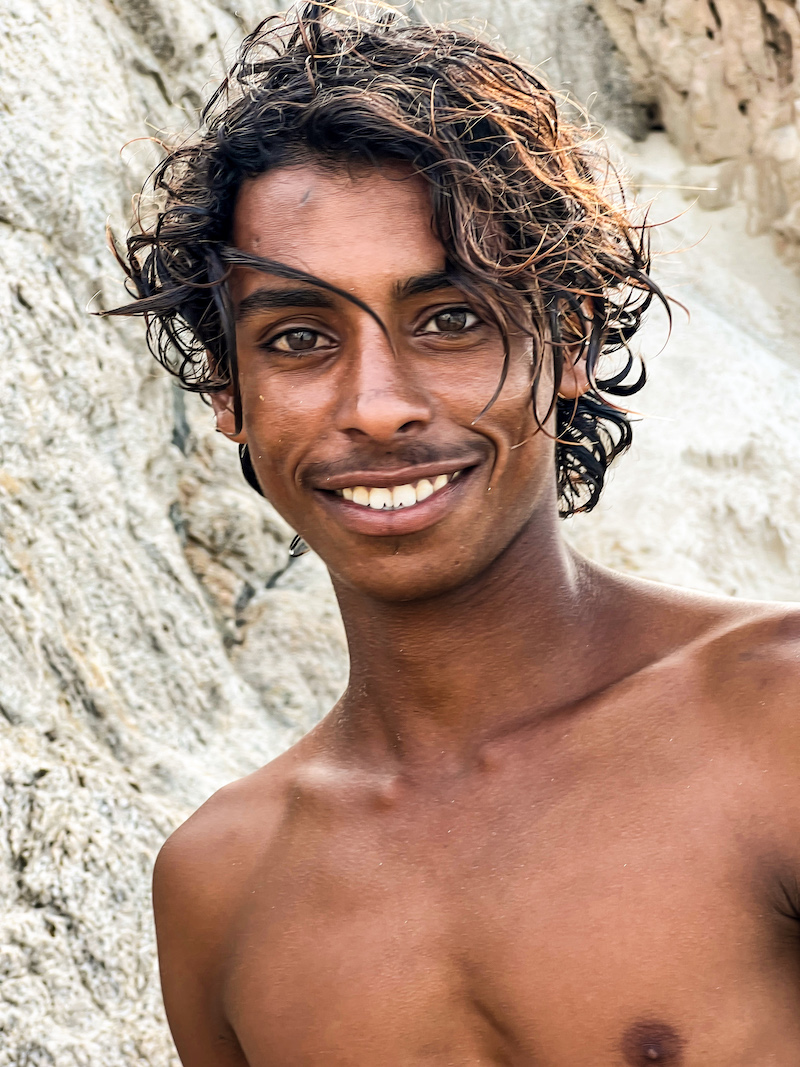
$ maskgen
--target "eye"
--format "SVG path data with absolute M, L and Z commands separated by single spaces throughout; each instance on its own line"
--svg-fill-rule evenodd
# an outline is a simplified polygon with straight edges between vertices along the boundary
M 295 354 L 315 351 L 329 346 L 329 339 L 317 331 L 307 328 L 295 328 L 284 332 L 270 339 L 265 346 L 268 350 Z
M 430 319 L 426 323 L 421 332 L 431 334 L 452 334 L 464 332 L 472 328 L 480 322 L 479 317 L 467 307 L 451 307 L 438 312 Z

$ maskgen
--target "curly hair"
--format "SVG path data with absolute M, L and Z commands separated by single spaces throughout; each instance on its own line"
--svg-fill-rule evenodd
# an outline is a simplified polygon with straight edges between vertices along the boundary
M 106 314 L 145 316 L 150 350 L 185 388 L 207 394 L 232 387 L 237 426 L 241 423 L 234 326 L 227 281 L 232 266 L 241 265 L 326 288 L 376 314 L 329 283 L 277 262 L 246 255 L 230 245 L 234 208 L 242 183 L 271 169 L 309 159 L 334 167 L 404 161 L 429 183 L 434 232 L 445 250 L 446 268 L 453 281 L 500 330 L 506 352 L 500 381 L 484 412 L 499 395 L 508 367 L 510 330 L 525 330 L 534 340 L 533 392 L 535 413 L 545 350 L 552 353 L 555 386 L 543 424 L 556 411 L 555 451 L 560 514 L 591 510 L 599 498 L 609 464 L 631 444 L 632 432 L 627 412 L 610 398 L 633 395 L 645 382 L 644 366 L 628 347 L 654 297 L 666 301 L 651 277 L 647 224 L 633 222 L 614 168 L 595 147 L 589 127 L 580 129 L 560 116 L 556 96 L 534 72 L 479 37 L 453 28 L 413 24 L 392 10 L 372 21 L 338 12 L 333 3 L 308 3 L 294 21 L 272 15 L 245 39 L 234 65 L 203 111 L 200 132 L 167 154 L 144 187 L 151 220 L 138 216 L 123 252 L 115 248 L 135 300 Z M 585 357 L 590 389 L 574 402 L 557 395 L 567 353 Z

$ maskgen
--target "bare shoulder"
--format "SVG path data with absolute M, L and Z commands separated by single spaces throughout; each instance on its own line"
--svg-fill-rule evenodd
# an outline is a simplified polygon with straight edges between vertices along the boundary
M 777 772 L 782 770 L 794 777 L 800 772 L 800 604 L 730 601 L 720 619 L 696 644 L 693 651 L 691 675 L 699 704 L 719 725 L 725 736 L 740 741 L 756 761 Z
M 800 667 L 800 603 L 756 601 L 703 593 L 633 577 L 613 574 L 611 591 L 623 605 L 639 643 L 646 649 L 651 642 L 653 661 L 672 658 L 686 667 L 690 661 L 700 665 L 717 682 L 763 681 L 777 697 L 786 684 L 796 681 Z M 782 669 L 770 671 L 769 666 Z
M 231 956 L 232 935 L 242 901 L 251 890 L 259 860 L 280 828 L 285 809 L 290 768 L 297 757 L 288 752 L 259 771 L 218 791 L 167 840 L 157 859 L 153 880 L 153 899 L 164 1002 L 176 1046 L 186 1067 L 244 1067 L 245 1061 L 225 1014 L 222 993 L 226 969 Z
M 700 644 L 699 661 L 711 691 L 723 692 L 733 707 L 749 703 L 757 695 L 761 707 L 779 706 L 786 701 L 798 701 L 800 677 L 800 604 L 733 601 L 727 603 L 727 609 Z
M 167 907 L 176 902 L 200 918 L 228 911 L 236 896 L 241 892 L 253 866 L 279 828 L 285 809 L 288 783 L 297 757 L 290 751 L 250 775 L 220 789 L 168 838 L 158 855 L 154 873 L 154 901 L 157 919 L 161 904 Z
M 636 638 L 646 650 L 645 659 L 657 667 L 658 684 L 685 701 L 686 709 L 705 710 L 730 736 L 740 728 L 746 734 L 754 730 L 763 734 L 787 732 L 800 739 L 800 604 L 787 602 L 762 602 L 698 593 L 626 577 L 622 588 L 629 598 L 625 607 Z

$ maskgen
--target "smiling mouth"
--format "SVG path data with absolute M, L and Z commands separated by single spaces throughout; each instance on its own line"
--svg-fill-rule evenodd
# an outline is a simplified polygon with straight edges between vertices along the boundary
M 377 487 L 355 486 L 332 491 L 335 495 L 363 508 L 381 511 L 394 511 L 411 508 L 440 492 L 464 474 L 466 468 L 447 474 L 441 474 L 432 478 L 424 478 L 412 483 L 388 487 Z

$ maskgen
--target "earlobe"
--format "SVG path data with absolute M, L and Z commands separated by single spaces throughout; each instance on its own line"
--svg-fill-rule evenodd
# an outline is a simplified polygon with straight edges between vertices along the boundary
M 570 354 L 566 358 L 558 390 L 559 396 L 569 400 L 575 400 L 589 391 L 591 384 L 588 377 L 585 358 L 581 354 L 576 358 Z
M 246 435 L 243 428 L 237 435 L 236 431 L 235 418 L 232 393 L 227 390 L 222 392 L 210 394 L 211 404 L 215 415 L 217 426 L 217 431 L 223 434 L 231 440 L 241 444 L 246 442 Z
M 574 401 L 588 392 L 592 385 L 587 372 L 586 355 L 593 329 L 594 311 L 592 300 L 587 297 L 577 306 L 571 306 L 561 318 L 557 331 L 558 343 L 562 345 L 563 367 L 557 393 L 564 399 Z

